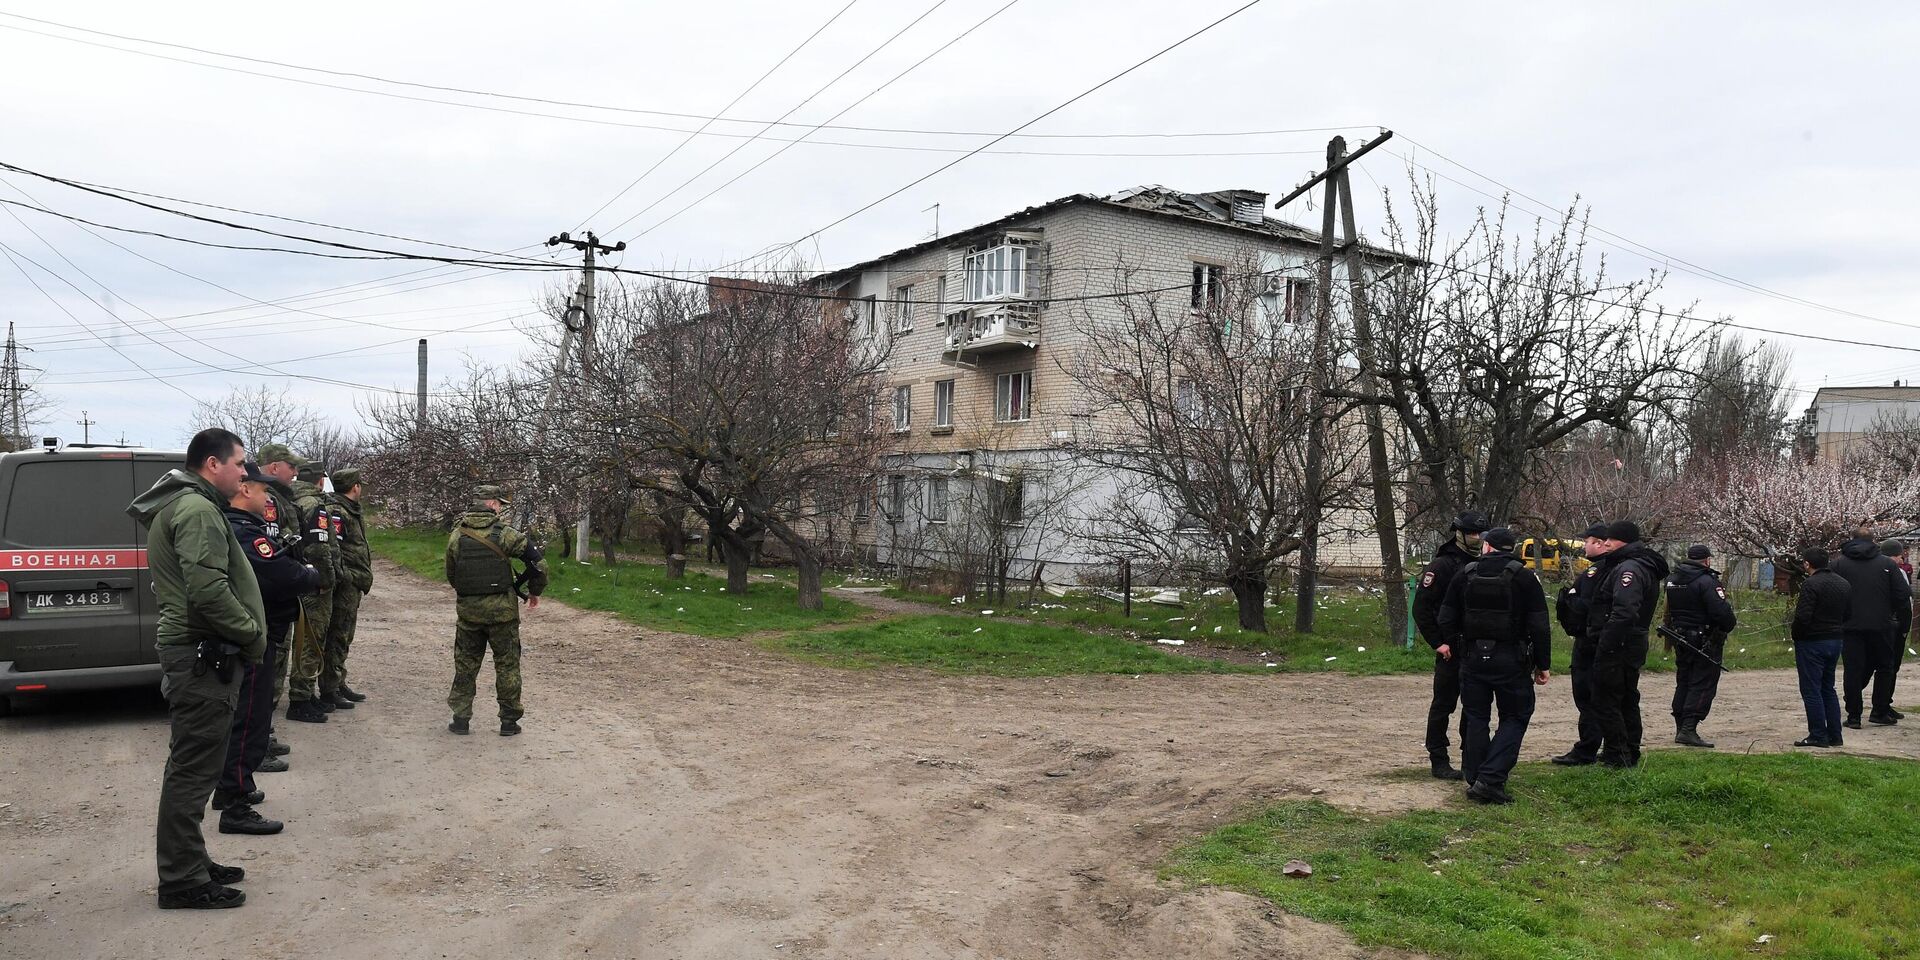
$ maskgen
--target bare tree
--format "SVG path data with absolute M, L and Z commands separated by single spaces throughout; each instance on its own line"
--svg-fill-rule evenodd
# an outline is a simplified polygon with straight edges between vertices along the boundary
M 1640 428 L 1624 432 L 1595 424 L 1575 432 L 1552 450 L 1541 452 L 1542 465 L 1535 482 L 1520 493 L 1510 517 L 1531 532 L 1567 534 L 1595 522 L 1633 517 L 1650 537 L 1659 534 L 1680 505 L 1679 477 L 1667 452 L 1660 449 L 1648 430 Z
M 1690 523 L 1740 556 L 1759 558 L 1792 553 L 1811 547 L 1835 549 L 1857 525 L 1909 527 L 1920 522 L 1920 502 L 1912 494 L 1920 476 L 1886 470 L 1871 470 L 1825 458 L 1806 464 L 1779 455 L 1740 454 L 1730 459 L 1719 483 L 1703 490 L 1695 500 Z
M 1881 414 L 1873 423 L 1865 435 L 1857 438 L 1858 450 L 1856 462 L 1861 469 L 1905 475 L 1920 474 L 1920 414 L 1890 412 Z
M 1248 257 L 1198 305 L 1149 295 L 1121 298 L 1116 319 L 1088 316 L 1090 335 L 1082 352 L 1064 367 L 1089 402 L 1068 451 L 1112 473 L 1117 486 L 1085 524 L 1085 536 L 1120 555 L 1141 557 L 1228 587 L 1236 598 L 1241 627 L 1265 630 L 1265 599 L 1275 562 L 1299 549 L 1307 498 L 1303 438 L 1314 415 L 1309 384 L 1313 353 L 1310 328 L 1261 302 L 1264 283 Z M 1352 484 L 1356 431 L 1330 427 L 1327 477 Z M 1339 504 L 1341 496 L 1322 495 L 1321 503 Z
M 1698 391 L 1680 407 L 1677 418 L 1687 459 L 1713 464 L 1739 453 L 1771 454 L 1779 452 L 1789 443 L 1787 379 L 1790 361 L 1787 351 L 1775 344 L 1747 345 L 1740 337 L 1715 335 L 1707 339 L 1697 358 Z
M 1382 392 L 1377 397 L 1338 387 L 1333 395 L 1390 408 L 1414 445 L 1420 510 L 1446 516 L 1471 505 L 1498 517 L 1511 514 L 1523 490 L 1540 478 L 1547 452 L 1580 429 L 1595 425 L 1626 432 L 1654 411 L 1672 407 L 1695 388 L 1690 362 L 1709 335 L 1686 312 L 1661 311 L 1651 300 L 1662 284 L 1659 275 L 1618 282 L 1608 275 L 1603 258 L 1588 262 L 1585 214 L 1575 209 L 1525 235 L 1509 229 L 1507 207 L 1479 213 L 1461 240 L 1442 242 L 1432 187 L 1414 182 L 1411 223 L 1387 199 L 1386 242 L 1407 260 L 1373 285 Z
M 208 426 L 222 426 L 243 437 L 250 449 L 275 442 L 292 444 L 326 425 L 325 418 L 314 407 L 294 397 L 289 388 L 274 389 L 262 384 L 251 388 L 235 387 L 219 399 L 197 401 L 190 422 L 194 426 L 183 434 L 182 439 L 190 438 L 193 433 Z
M 540 383 L 501 367 L 470 366 L 460 378 L 443 381 L 430 400 L 427 421 L 421 425 L 413 399 L 389 395 L 366 404 L 360 410 L 368 428 L 363 438 L 369 474 L 382 479 L 376 494 L 392 518 L 404 523 L 446 524 L 470 503 L 472 488 L 479 483 L 502 483 L 514 491 L 519 524 L 532 527 L 556 494 L 538 482 L 537 462 L 541 457 L 529 430 L 541 405 Z

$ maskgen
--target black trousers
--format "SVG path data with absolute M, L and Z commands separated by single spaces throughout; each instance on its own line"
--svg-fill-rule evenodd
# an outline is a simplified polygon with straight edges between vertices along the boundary
M 1672 703 L 1672 713 L 1677 723 L 1699 723 L 1707 718 L 1716 695 L 1722 671 L 1717 662 L 1723 662 L 1725 638 L 1717 634 L 1700 634 L 1699 639 L 1689 641 L 1699 648 L 1699 653 L 1676 641 L 1674 645 L 1676 668 L 1676 685 Z
M 1578 739 L 1568 754 L 1585 759 L 1597 759 L 1602 745 L 1602 733 L 1594 712 L 1593 673 L 1596 645 L 1593 641 L 1582 638 L 1575 641 L 1571 651 L 1570 678 L 1573 700 L 1578 712 Z
M 1592 684 L 1594 718 L 1602 736 L 1600 759 L 1613 763 L 1634 764 L 1639 762 L 1643 734 L 1639 686 L 1640 676 L 1649 648 L 1647 637 L 1631 637 L 1614 649 L 1600 648 L 1595 651 Z
M 274 704 L 273 693 L 276 654 L 291 625 L 269 623 L 268 641 L 261 663 L 246 665 L 239 678 L 238 700 L 232 716 L 227 747 L 215 793 L 223 797 L 236 797 L 254 790 L 253 772 L 266 756 Z
M 1461 698 L 1461 653 L 1455 650 L 1451 659 L 1443 658 L 1436 652 L 1433 676 L 1433 694 L 1428 715 L 1425 745 L 1431 757 L 1444 759 L 1450 751 L 1449 727 L 1452 715 Z
M 1847 719 L 1856 720 L 1862 716 L 1863 693 L 1871 680 L 1871 709 L 1872 713 L 1884 713 L 1892 708 L 1896 674 L 1901 662 L 1901 644 L 1890 629 L 1879 631 L 1845 631 L 1843 646 L 1843 698 Z
M 1490 658 L 1468 655 L 1460 668 L 1463 774 L 1465 781 L 1496 788 L 1504 785 L 1517 761 L 1522 742 L 1537 700 L 1528 663 L 1517 643 L 1501 643 Z M 1492 710 L 1497 705 L 1500 723 L 1490 739 L 1489 728 Z

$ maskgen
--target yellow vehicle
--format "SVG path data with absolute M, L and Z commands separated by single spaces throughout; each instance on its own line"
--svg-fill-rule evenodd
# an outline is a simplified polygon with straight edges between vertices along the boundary
M 1583 540 L 1543 537 L 1523 539 L 1517 546 L 1516 555 L 1525 565 L 1539 573 L 1556 573 L 1579 574 L 1591 566 L 1593 562 L 1584 556 Z

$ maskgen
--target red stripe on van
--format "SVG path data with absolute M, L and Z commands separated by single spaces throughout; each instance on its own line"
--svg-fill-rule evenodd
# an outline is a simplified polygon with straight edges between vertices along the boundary
M 18 550 L 0 551 L 0 571 L 45 570 L 110 570 L 145 569 L 148 565 L 146 549 L 100 549 L 85 550 Z

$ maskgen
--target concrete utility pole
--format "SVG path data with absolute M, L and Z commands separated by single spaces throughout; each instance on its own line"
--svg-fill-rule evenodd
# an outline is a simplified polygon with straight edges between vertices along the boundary
M 1342 220 L 1342 240 L 1337 249 L 1342 256 L 1351 294 L 1361 388 L 1370 396 L 1378 396 L 1377 360 L 1357 235 L 1348 170 L 1353 161 L 1392 138 L 1391 130 L 1387 131 L 1348 156 L 1344 138 L 1335 136 L 1329 143 L 1327 168 L 1279 202 L 1282 206 L 1323 180 L 1326 185 L 1317 308 L 1322 311 L 1315 324 L 1315 417 L 1311 425 L 1307 455 L 1308 515 L 1303 531 L 1300 589 L 1296 608 L 1296 631 L 1310 632 L 1313 626 L 1319 516 L 1323 508 L 1325 390 L 1331 360 L 1325 351 L 1331 295 L 1334 218 L 1337 206 Z M 1381 554 L 1389 638 L 1393 643 L 1405 642 L 1408 607 L 1396 507 L 1382 413 L 1377 403 L 1363 406 L 1368 436 L 1370 481 L 1373 488 L 1375 526 Z
M 90 420 L 88 411 L 83 409 L 82 414 L 82 418 L 75 422 L 83 427 L 83 445 L 90 442 L 90 426 L 98 422 Z
M 422 429 L 426 427 L 428 406 L 427 402 L 428 388 L 428 340 L 421 337 L 418 341 L 418 365 L 416 392 L 417 403 L 416 416 L 416 426 Z
M 584 272 L 579 296 L 580 326 L 579 362 L 583 379 L 591 374 L 595 343 L 595 260 L 597 252 L 608 254 L 622 251 L 627 247 L 623 241 L 610 247 L 599 243 L 596 235 L 589 230 L 584 240 L 575 240 L 564 232 L 548 239 L 547 246 L 567 245 L 584 252 Z M 574 555 L 576 561 L 585 560 L 590 534 L 590 517 L 584 477 L 579 505 Z M 566 358 L 567 338 L 564 334 L 561 355 L 555 371 L 564 371 Z M 557 374 L 547 396 L 551 405 L 560 378 Z

